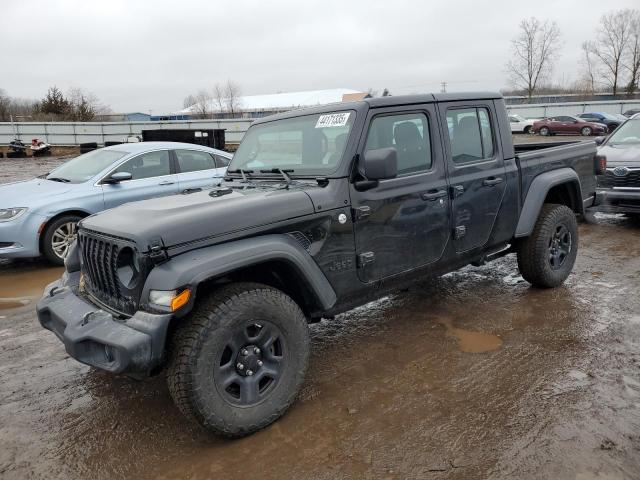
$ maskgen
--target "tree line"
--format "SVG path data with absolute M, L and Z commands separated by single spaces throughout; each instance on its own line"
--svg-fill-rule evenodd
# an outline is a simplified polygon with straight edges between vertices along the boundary
M 0 88 L 0 121 L 5 122 L 12 120 L 19 121 L 93 121 L 96 117 L 110 112 L 110 108 L 102 104 L 95 95 L 81 88 L 70 88 L 66 94 L 53 85 L 48 90 L 44 97 L 39 100 L 22 99 L 9 96 L 4 89 Z
M 607 13 L 600 18 L 599 25 L 592 39 L 587 40 L 581 45 L 580 76 L 569 88 L 561 88 L 566 93 L 583 93 L 610 92 L 614 95 L 631 94 L 637 91 L 640 78 L 640 10 L 632 9 L 626 9 Z M 512 58 L 507 62 L 506 69 L 512 85 L 515 90 L 511 92 L 526 95 L 529 99 L 534 95 L 551 88 L 550 80 L 553 66 L 559 55 L 562 47 L 561 33 L 557 23 L 532 17 L 521 21 L 519 28 L 519 33 L 512 41 Z

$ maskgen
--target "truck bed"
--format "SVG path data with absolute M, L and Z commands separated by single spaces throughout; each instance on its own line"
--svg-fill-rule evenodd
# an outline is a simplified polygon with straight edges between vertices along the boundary
M 591 140 L 583 141 L 566 141 L 522 144 L 514 145 L 518 167 L 521 173 L 521 199 L 525 198 L 533 179 L 544 172 L 561 168 L 571 168 L 576 172 L 580 180 L 582 191 L 582 200 L 584 205 L 588 207 L 589 199 L 595 198 L 596 187 L 595 164 L 595 158 L 597 151 L 595 142 Z

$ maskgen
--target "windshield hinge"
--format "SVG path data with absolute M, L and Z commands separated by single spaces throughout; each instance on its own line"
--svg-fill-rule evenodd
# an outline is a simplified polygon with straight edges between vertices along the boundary
M 168 258 L 166 251 L 165 251 L 163 242 L 161 237 L 157 237 L 151 240 L 149 248 L 150 252 L 150 257 L 154 263 L 160 263 Z

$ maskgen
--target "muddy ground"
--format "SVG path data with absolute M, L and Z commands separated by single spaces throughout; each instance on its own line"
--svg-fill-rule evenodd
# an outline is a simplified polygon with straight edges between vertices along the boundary
M 143 479 L 268 478 L 515 479 L 637 479 L 640 473 L 640 227 L 622 216 L 599 216 L 597 225 L 580 225 L 581 248 L 574 271 L 564 287 L 552 290 L 532 289 L 519 277 L 513 255 L 482 267 L 472 267 L 432 280 L 312 327 L 313 353 L 306 382 L 298 401 L 276 424 L 246 439 L 231 441 L 213 438 L 187 422 L 172 404 L 162 376 L 139 382 L 95 371 L 72 360 L 52 334 L 38 327 L 33 306 L 44 285 L 61 272 L 38 261 L 0 262 L 0 478 Z

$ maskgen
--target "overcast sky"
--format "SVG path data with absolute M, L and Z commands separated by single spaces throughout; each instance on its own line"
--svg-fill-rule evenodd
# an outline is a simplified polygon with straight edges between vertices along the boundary
M 94 93 L 116 112 L 133 111 L 164 113 L 180 110 L 184 96 L 230 78 L 240 85 L 243 95 L 344 87 L 362 90 L 389 88 L 394 94 L 439 91 L 441 81 L 448 81 L 448 91 L 488 89 L 497 90 L 509 85 L 503 68 L 510 55 L 510 40 L 516 35 L 520 19 L 531 16 L 557 21 L 562 33 L 563 51 L 555 66 L 554 80 L 570 83 L 577 77 L 581 43 L 594 35 L 600 15 L 611 10 L 638 7 L 638 0 L 568 0 L 548 2 L 501 0 L 478 1 L 466 0 L 410 1 L 299 0 L 291 1 L 237 0 L 233 1 L 149 0 L 60 1 L 2 0 L 0 35 L 0 87 L 14 97 L 41 98 L 51 84 L 65 91 L 70 87 L 82 87 Z

